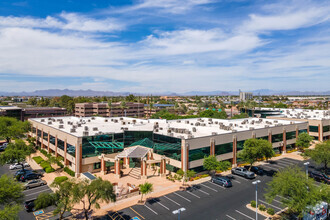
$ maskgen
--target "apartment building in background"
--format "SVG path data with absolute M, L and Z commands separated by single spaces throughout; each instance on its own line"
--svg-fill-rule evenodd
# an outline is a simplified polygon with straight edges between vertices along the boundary
M 239 97 L 240 101 L 245 101 L 254 99 L 253 98 L 253 93 L 249 92 L 242 92 L 240 89 L 239 91 Z
M 140 103 L 126 102 L 124 106 L 120 103 L 122 102 L 116 102 L 118 103 L 113 103 L 112 102 L 111 107 L 106 103 L 76 103 L 75 106 L 75 116 L 78 117 L 89 117 L 93 116 L 110 117 L 120 117 L 118 116 L 127 117 L 135 117 L 140 118 L 144 117 L 144 104 Z

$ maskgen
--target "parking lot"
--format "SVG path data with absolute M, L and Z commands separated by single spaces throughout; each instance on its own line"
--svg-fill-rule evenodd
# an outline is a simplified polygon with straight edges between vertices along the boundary
M 23 192 L 25 196 L 24 199 L 24 201 L 28 201 L 36 199 L 40 193 L 45 192 L 52 192 L 52 190 L 47 186 L 49 185 L 43 185 L 45 186 L 41 186 L 25 190 Z M 28 220 L 32 220 L 36 219 L 35 215 L 31 212 L 29 213 L 24 210 L 22 210 L 19 214 L 19 218 L 21 219 Z M 6 174 L 10 175 L 14 175 L 15 173 L 18 169 L 12 170 L 9 169 L 9 165 L 7 163 L 6 165 L 0 166 L 0 175 Z M 24 169 L 31 170 L 30 166 Z M 39 218 L 40 220 L 42 219 L 40 218 Z
M 225 188 L 209 181 L 199 184 L 194 185 L 186 191 L 179 191 L 157 198 L 151 198 L 143 205 L 137 205 L 115 212 L 109 212 L 108 215 L 99 219 L 175 219 L 179 217 L 171 212 L 180 208 L 187 209 L 181 213 L 181 219 L 211 219 L 250 220 L 255 219 L 255 212 L 245 207 L 251 200 L 255 200 L 255 186 L 251 183 L 256 180 L 262 181 L 258 186 L 258 203 L 274 209 L 276 213 L 285 207 L 281 203 L 281 197 L 275 198 L 271 205 L 267 203 L 264 195 L 267 184 L 273 178 L 270 176 L 257 176 L 255 179 L 249 180 L 239 176 L 233 175 L 232 183 L 233 187 L 229 188 Z M 276 171 L 291 165 L 298 165 L 302 167 L 304 162 L 287 158 L 283 158 L 275 162 L 260 166 L 268 170 L 272 169 Z M 266 217 L 259 215 L 257 219 L 265 219 Z

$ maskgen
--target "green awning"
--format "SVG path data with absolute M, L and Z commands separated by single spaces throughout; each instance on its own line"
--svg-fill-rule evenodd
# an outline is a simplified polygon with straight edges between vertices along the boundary
M 105 149 L 109 148 L 114 149 L 124 149 L 124 143 L 122 142 L 89 142 L 94 148 L 98 149 L 100 148 Z
M 138 146 L 138 145 L 150 148 L 153 148 L 154 144 L 153 141 L 148 138 L 143 138 L 145 139 L 142 139 L 131 144 L 130 147 L 133 146 Z
M 181 148 L 181 144 L 179 143 L 155 143 L 154 145 L 154 149 L 161 150 L 180 150 Z

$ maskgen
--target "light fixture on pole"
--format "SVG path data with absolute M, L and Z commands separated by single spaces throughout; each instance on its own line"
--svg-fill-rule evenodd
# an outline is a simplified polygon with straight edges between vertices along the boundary
M 255 180 L 257 181 L 252 182 L 252 184 L 256 185 L 256 220 L 258 220 L 258 202 L 257 191 L 258 187 L 257 189 L 258 183 L 262 182 L 259 180 Z
M 305 162 L 304 164 L 306 167 L 306 177 L 308 180 L 308 166 L 310 163 L 309 162 Z
M 178 214 L 178 220 L 180 220 L 180 213 L 186 210 L 185 208 L 182 208 L 172 211 L 173 214 Z

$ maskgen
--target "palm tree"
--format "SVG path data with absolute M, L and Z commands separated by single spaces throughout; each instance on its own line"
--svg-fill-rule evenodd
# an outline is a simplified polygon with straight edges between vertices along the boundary
M 143 195 L 145 195 L 152 192 L 153 190 L 153 185 L 152 183 L 144 182 L 146 183 L 142 184 L 139 185 L 141 194 L 141 201 L 142 203 Z
M 120 105 L 120 109 L 122 110 L 122 116 L 124 116 L 124 109 L 126 109 L 127 108 L 126 103 L 125 101 L 122 101 Z

